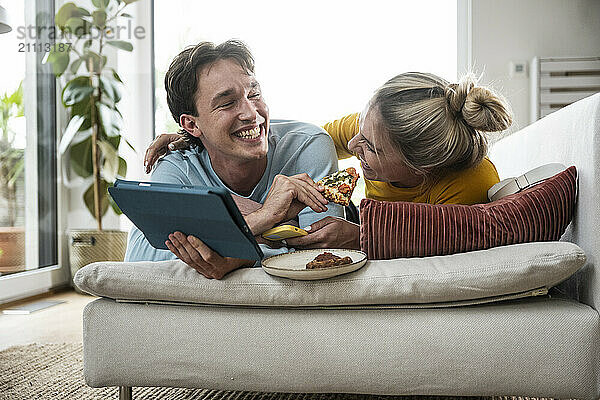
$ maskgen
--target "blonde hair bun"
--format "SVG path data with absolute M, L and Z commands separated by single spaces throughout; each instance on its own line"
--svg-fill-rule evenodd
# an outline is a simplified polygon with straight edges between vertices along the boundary
M 487 154 L 487 133 L 505 130 L 512 123 L 512 116 L 508 104 L 490 89 L 476 86 L 476 81 L 473 75 L 468 75 L 457 83 L 453 84 L 438 76 L 428 73 L 409 72 L 395 76 L 378 89 L 371 100 L 370 106 L 379 112 L 381 127 L 403 162 L 407 166 L 425 177 L 473 167 L 479 164 Z
M 488 88 L 480 86 L 475 86 L 474 78 L 470 75 L 461 80 L 460 84 L 450 84 L 445 89 L 446 98 L 451 112 L 458 118 L 462 117 L 469 126 L 478 131 L 485 132 L 496 132 L 506 130 L 512 123 L 512 113 L 507 102 L 498 95 Z

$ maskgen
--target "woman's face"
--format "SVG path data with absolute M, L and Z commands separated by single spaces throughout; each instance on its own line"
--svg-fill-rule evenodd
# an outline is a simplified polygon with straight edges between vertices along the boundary
M 387 182 L 399 187 L 412 187 L 417 185 L 422 182 L 422 177 L 417 175 L 404 163 L 398 151 L 394 149 L 381 122 L 381 116 L 377 108 L 368 106 L 366 110 L 361 113 L 359 134 L 354 137 L 348 144 L 349 150 L 359 158 L 365 179 Z

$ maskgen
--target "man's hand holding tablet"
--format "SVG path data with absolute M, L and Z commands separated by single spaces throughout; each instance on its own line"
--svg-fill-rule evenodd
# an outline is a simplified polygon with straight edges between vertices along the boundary
M 236 269 L 243 267 L 249 267 L 254 265 L 254 261 L 228 257 L 222 257 L 199 239 L 191 235 L 187 236 L 180 232 L 176 232 L 168 236 L 170 237 L 165 243 L 169 249 L 180 259 L 205 277 L 211 279 L 221 279 L 228 273 Z

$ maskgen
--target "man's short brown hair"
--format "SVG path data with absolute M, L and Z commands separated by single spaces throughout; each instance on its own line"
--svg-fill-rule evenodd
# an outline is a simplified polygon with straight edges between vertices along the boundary
M 188 47 L 175 57 L 166 73 L 164 82 L 167 95 L 167 100 L 169 108 L 175 121 L 179 124 L 181 115 L 186 114 L 197 116 L 195 103 L 199 74 L 203 68 L 223 59 L 231 59 L 235 61 L 245 70 L 249 73 L 254 73 L 254 60 L 250 51 L 244 43 L 238 40 L 229 40 L 218 45 L 211 42 L 202 42 L 194 46 Z M 189 144 L 202 145 L 199 139 L 182 130 Z

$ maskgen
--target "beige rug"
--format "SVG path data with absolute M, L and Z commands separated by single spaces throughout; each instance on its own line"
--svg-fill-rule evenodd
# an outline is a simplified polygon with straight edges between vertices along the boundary
M 95 400 L 118 399 L 118 390 L 114 388 L 91 388 L 85 384 L 83 376 L 83 363 L 82 344 L 55 344 L 16 346 L 0 352 L 0 400 L 24 400 L 36 399 L 44 400 L 75 399 Z M 381 396 L 334 394 L 294 394 L 220 391 L 201 389 L 155 388 L 151 387 L 144 388 L 134 387 L 133 392 L 133 400 L 150 399 L 159 400 L 307 400 L 424 400 L 429 398 L 424 396 Z M 438 400 L 530 400 L 530 398 L 502 397 L 429 397 Z

